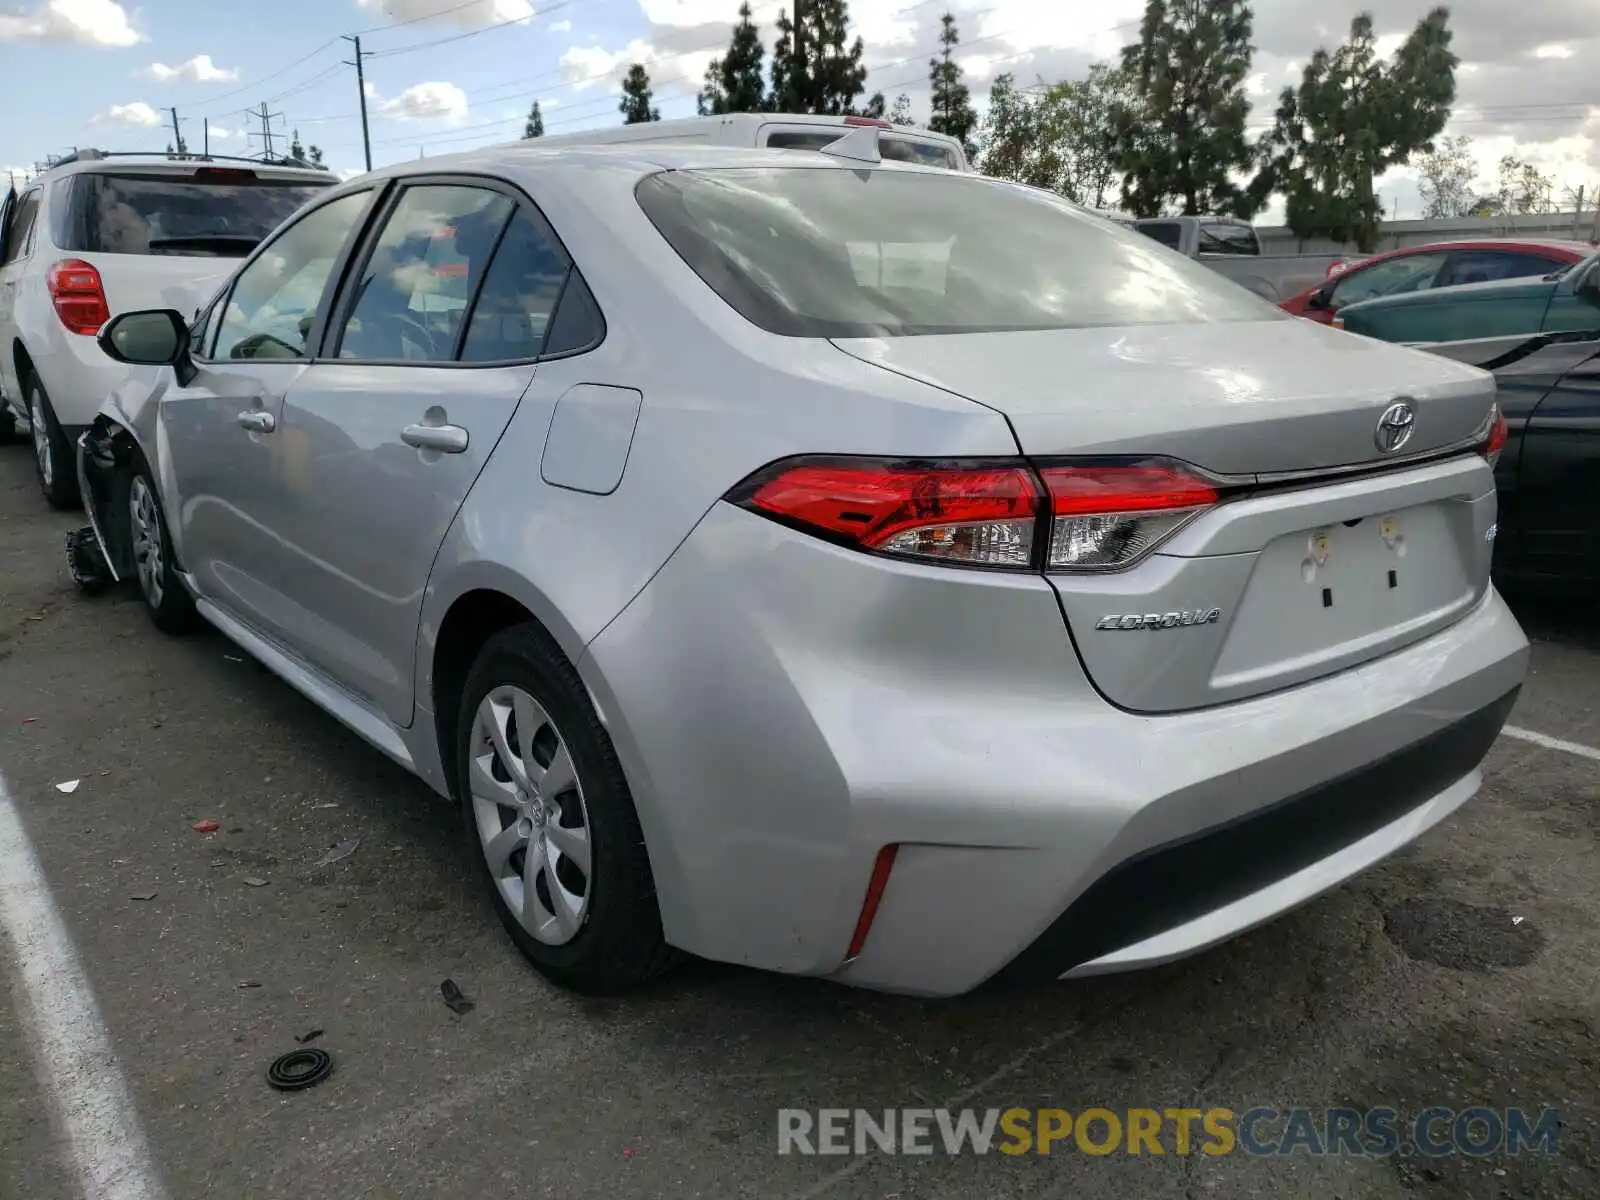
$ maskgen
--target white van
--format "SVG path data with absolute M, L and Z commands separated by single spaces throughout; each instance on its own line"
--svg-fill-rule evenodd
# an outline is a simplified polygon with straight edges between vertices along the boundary
M 716 116 L 686 118 L 608 127 L 534 139 L 530 144 L 542 148 L 569 145 L 606 145 L 636 142 L 668 144 L 700 144 L 816 150 L 840 138 L 849 126 L 876 126 L 880 129 L 879 148 L 884 159 L 908 161 L 964 172 L 972 171 L 959 140 L 946 134 L 892 124 L 885 120 L 870 117 L 797 114 L 739 113 Z

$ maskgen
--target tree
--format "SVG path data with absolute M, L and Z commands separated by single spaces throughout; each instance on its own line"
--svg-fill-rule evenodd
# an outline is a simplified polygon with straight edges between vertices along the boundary
M 697 108 L 702 115 L 761 111 L 766 99 L 763 71 L 764 47 L 749 4 L 747 0 L 739 6 L 739 20 L 734 27 L 727 52 L 708 66 L 704 87 L 697 100 Z
M 983 174 L 1055 190 L 1060 177 L 1060 162 L 1050 138 L 1045 130 L 1040 105 L 1016 89 L 1013 74 L 1006 72 L 996 77 L 991 87 L 988 109 L 982 124 L 982 150 L 978 165 Z
M 1124 203 L 1136 216 L 1153 217 L 1175 204 L 1187 215 L 1222 212 L 1251 216 L 1261 204 L 1236 183 L 1233 176 L 1254 166 L 1255 157 L 1244 133 L 1249 101 L 1245 86 L 1252 57 L 1253 12 L 1245 0 L 1148 0 L 1138 41 L 1124 48 L 1122 62 L 1132 84 L 1128 103 L 1115 114 L 1116 163 L 1123 182 Z
M 1443 131 L 1455 94 L 1454 71 L 1460 60 L 1452 51 L 1447 9 L 1437 7 L 1420 22 L 1388 63 L 1377 57 L 1372 18 L 1364 13 L 1352 20 L 1348 40 L 1332 54 L 1319 47 L 1305 68 L 1300 85 L 1282 91 L 1273 130 L 1262 140 L 1263 167 L 1250 191 L 1261 199 L 1274 187 L 1285 195 L 1287 223 L 1299 238 L 1321 237 L 1354 245 L 1365 254 L 1376 248 L 1383 213 L 1374 182 L 1383 171 L 1433 149 L 1433 139 Z
M 545 131 L 540 102 L 536 99 L 532 103 L 527 119 L 524 132 L 522 136 L 524 140 L 542 137 Z
M 1471 138 L 1461 136 L 1446 139 L 1432 151 L 1424 153 L 1418 161 L 1419 189 L 1424 205 L 1423 219 L 1457 218 L 1468 215 L 1477 203 L 1474 191 L 1477 167 L 1471 152 Z
M 291 165 L 308 165 L 325 169 L 322 150 L 314 145 L 307 146 L 302 144 L 297 129 L 292 131 L 290 146 L 286 154 L 277 159 L 279 163 Z
M 1539 213 L 1544 214 L 1554 211 L 1554 181 L 1531 164 L 1511 153 L 1501 158 L 1498 167 L 1499 187 L 1492 199 L 1495 215 L 1522 215 Z
M 912 114 L 910 96 L 902 92 L 896 98 L 887 115 L 887 119 L 893 124 L 899 126 L 915 126 L 916 122 Z
M 623 95 L 619 107 L 625 125 L 661 120 L 660 111 L 652 105 L 653 94 L 649 77 L 644 65 L 636 62 L 631 65 L 622 84 Z
M 978 153 L 971 139 L 978 124 L 978 117 L 971 105 L 969 89 L 962 80 L 962 69 L 953 59 L 954 48 L 960 43 L 954 16 L 948 12 L 941 17 L 941 56 L 930 60 L 931 114 L 928 129 L 954 137 L 962 143 L 969 159 Z
M 1131 78 L 1124 68 L 1102 63 L 1092 65 L 1086 79 L 1062 82 L 1050 87 L 1039 101 L 1039 134 L 1051 151 L 1049 158 L 1058 172 L 1052 187 L 1076 203 L 1103 208 L 1119 177 L 1116 113 L 1135 102 Z
M 786 12 L 781 9 L 776 23 L 780 34 L 774 45 L 770 74 L 770 85 L 765 106 L 767 111 L 835 115 L 882 112 L 885 104 L 882 94 L 875 94 L 861 110 L 856 103 L 864 89 L 867 70 L 863 62 L 864 42 L 858 35 L 848 46 L 849 12 L 847 0 L 807 0 L 801 23 L 802 55 L 796 56 L 794 46 L 795 25 Z

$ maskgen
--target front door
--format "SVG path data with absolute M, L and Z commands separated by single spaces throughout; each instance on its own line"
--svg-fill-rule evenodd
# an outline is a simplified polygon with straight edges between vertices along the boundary
M 162 493 L 179 563 L 194 579 L 200 594 L 247 624 L 262 628 L 265 615 L 276 608 L 269 583 L 258 568 L 280 536 L 273 509 L 278 480 L 290 467 L 279 431 L 286 390 L 308 368 L 311 337 L 331 290 L 334 267 L 372 198 L 369 190 L 349 194 L 316 208 L 279 233 L 241 272 L 219 311 L 213 313 L 194 352 L 197 375 L 186 387 L 173 384 L 160 401 Z
M 280 609 L 271 616 L 298 655 L 402 726 L 412 719 L 414 650 L 422 597 L 438 547 L 534 376 L 546 326 L 570 264 L 540 215 L 519 198 L 484 183 L 420 181 L 403 187 L 394 198 L 329 328 L 324 355 L 289 387 L 279 434 L 295 467 L 272 507 L 281 537 L 265 553 Z

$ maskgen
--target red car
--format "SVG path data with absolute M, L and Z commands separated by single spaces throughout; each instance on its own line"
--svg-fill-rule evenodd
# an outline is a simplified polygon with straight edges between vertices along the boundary
M 1543 275 L 1593 254 L 1595 247 L 1585 242 L 1548 239 L 1483 239 L 1426 244 L 1373 255 L 1329 276 L 1321 283 L 1279 303 L 1288 312 L 1326 325 L 1345 304 L 1376 297 L 1453 285 Z

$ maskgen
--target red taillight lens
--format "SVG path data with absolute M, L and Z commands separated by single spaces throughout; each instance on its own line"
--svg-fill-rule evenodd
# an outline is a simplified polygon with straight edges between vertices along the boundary
M 1041 495 L 1033 473 L 1020 462 L 924 463 L 864 459 L 830 458 L 791 460 L 759 473 L 728 496 L 733 502 L 838 542 L 895 556 L 975 566 L 1022 569 L 1032 566 Z
M 1497 404 L 1492 408 L 1488 424 L 1488 431 L 1480 446 L 1480 451 L 1492 466 L 1496 465 L 1508 439 L 1508 426 L 1503 414 Z
M 100 275 L 93 265 L 78 259 L 66 259 L 53 264 L 47 274 L 47 286 L 59 319 L 68 332 L 93 336 L 111 318 Z
M 1047 569 L 1063 571 L 1100 571 L 1125 567 L 1144 557 L 1199 513 L 1219 500 L 1218 490 L 1209 481 L 1178 464 L 1159 460 L 1122 465 L 1065 465 L 1041 467 L 1040 473 L 1050 498 L 1052 520 Z
M 1213 483 L 1179 463 L 1158 459 L 1116 464 L 1050 464 L 1039 468 L 1009 460 L 930 462 L 852 458 L 804 458 L 783 461 L 757 473 L 727 495 L 728 501 L 834 542 L 897 557 L 980 567 L 1064 571 L 1106 571 L 1133 565 L 1220 497 Z

